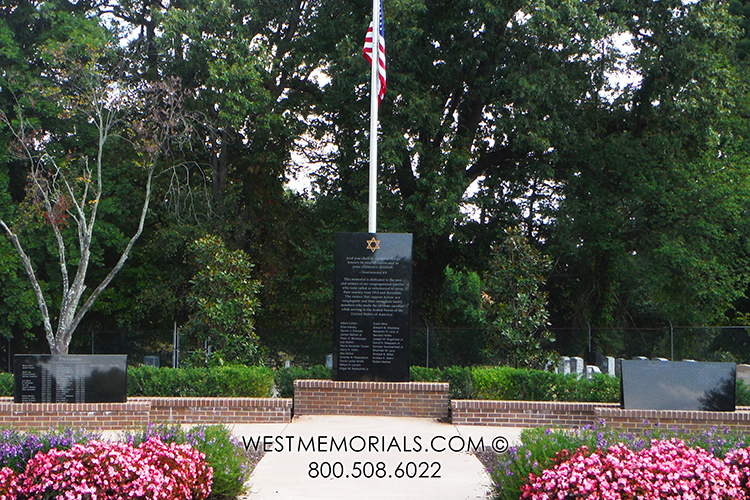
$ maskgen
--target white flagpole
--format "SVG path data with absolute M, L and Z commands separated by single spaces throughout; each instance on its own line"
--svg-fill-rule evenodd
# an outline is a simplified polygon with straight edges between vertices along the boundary
M 378 118 L 378 98 L 379 46 L 380 24 L 380 0 L 373 0 L 372 35 L 372 55 L 371 78 L 371 100 L 370 147 L 369 180 L 369 204 L 368 233 L 376 233 L 377 205 L 377 160 Z

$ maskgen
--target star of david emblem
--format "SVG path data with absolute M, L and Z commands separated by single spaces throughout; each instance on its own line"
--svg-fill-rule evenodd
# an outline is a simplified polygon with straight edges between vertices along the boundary
M 378 249 L 380 249 L 379 245 L 380 241 L 378 240 L 373 236 L 371 240 L 367 240 L 367 249 L 372 251 L 373 253 Z

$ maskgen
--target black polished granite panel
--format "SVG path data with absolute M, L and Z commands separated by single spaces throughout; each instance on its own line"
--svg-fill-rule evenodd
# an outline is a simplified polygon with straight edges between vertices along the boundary
M 707 411 L 735 411 L 735 393 L 736 367 L 734 363 L 700 362 L 682 362 L 631 360 L 621 360 L 621 408 L 627 409 L 680 410 Z
M 84 403 L 127 402 L 127 355 L 16 355 L 14 373 L 14 402 L 19 403 Z
M 335 237 L 335 287 L 333 379 L 347 381 L 409 381 L 410 355 L 410 311 L 412 268 L 412 235 L 384 233 L 337 233 Z

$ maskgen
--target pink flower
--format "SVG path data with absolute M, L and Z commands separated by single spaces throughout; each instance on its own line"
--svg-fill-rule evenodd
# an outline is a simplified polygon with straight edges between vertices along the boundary
M 664 499 L 687 500 L 691 499 L 742 500 L 750 498 L 746 491 L 750 484 L 747 472 L 741 472 L 737 464 L 742 463 L 750 464 L 750 452 L 738 453 L 722 461 L 701 448 L 688 448 L 684 442 L 673 439 L 669 441 L 652 440 L 652 447 L 635 453 L 622 444 L 612 446 L 606 454 L 598 450 L 592 453 L 584 447 L 576 451 L 572 456 L 567 452 L 558 455 L 552 468 L 542 472 L 541 476 L 530 475 L 528 483 L 522 488 L 522 499 L 540 500 L 552 498 L 563 499 L 589 498 L 596 500 L 632 499 L 659 500 Z
M 204 455 L 188 445 L 165 444 L 153 437 L 136 448 L 126 443 L 93 441 L 86 445 L 76 444 L 68 450 L 53 449 L 46 453 L 39 453 L 29 461 L 24 472 L 15 476 L 10 469 L 0 469 L 0 500 L 46 498 L 52 496 L 73 500 L 83 498 L 97 499 L 126 498 L 156 500 L 203 500 L 211 493 L 212 469 L 206 462 Z

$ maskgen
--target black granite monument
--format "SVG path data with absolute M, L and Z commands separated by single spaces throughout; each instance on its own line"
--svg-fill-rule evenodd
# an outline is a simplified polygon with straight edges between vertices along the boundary
M 705 411 L 735 411 L 735 397 L 736 367 L 734 363 L 705 362 L 674 362 L 654 360 L 621 360 L 621 408 L 627 409 L 680 410 Z
M 14 402 L 19 403 L 86 403 L 127 402 L 127 355 L 16 355 L 14 371 Z
M 412 235 L 384 233 L 338 233 L 335 237 L 335 347 L 333 359 L 333 379 L 348 381 L 376 381 L 407 382 L 410 377 L 410 310 L 412 267 Z

